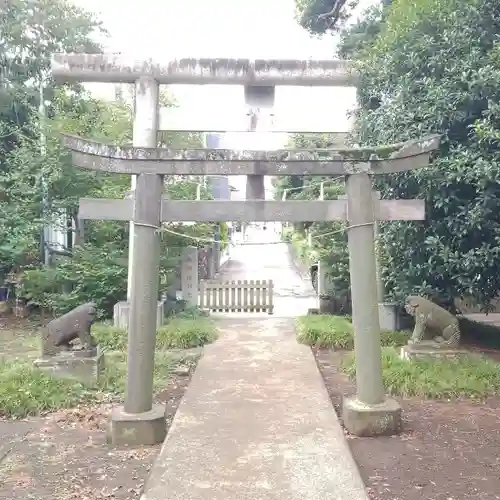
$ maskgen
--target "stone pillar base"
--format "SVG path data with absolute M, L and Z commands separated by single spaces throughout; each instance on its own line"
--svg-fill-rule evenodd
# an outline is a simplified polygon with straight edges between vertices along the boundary
M 121 301 L 114 305 L 113 317 L 113 321 L 114 327 L 120 328 L 128 330 L 129 319 L 130 309 L 130 303 L 126 301 Z M 164 322 L 164 301 L 157 301 L 157 328 L 161 327 Z
M 387 397 L 385 401 L 377 405 L 368 405 L 359 401 L 355 398 L 345 398 L 342 404 L 342 416 L 344 426 L 351 434 L 362 437 L 369 437 L 385 435 L 394 435 L 400 433 L 402 429 L 402 412 L 401 407 L 398 402 Z
M 132 446 L 153 445 L 161 443 L 166 439 L 166 430 L 165 409 L 163 405 L 153 405 L 152 409 L 147 412 L 136 414 L 125 413 L 123 405 L 113 408 L 108 426 L 107 436 L 107 442 L 114 445 L 125 445 Z
M 398 327 L 397 307 L 396 304 L 388 303 L 378 303 L 379 318 L 380 326 L 380 330 L 391 331 L 397 331 Z
M 48 357 L 43 357 L 34 361 L 33 366 L 57 376 L 74 378 L 84 383 L 95 385 L 98 381 L 104 369 L 104 353 L 97 348 L 90 356 L 87 351 L 62 351 L 54 356 Z

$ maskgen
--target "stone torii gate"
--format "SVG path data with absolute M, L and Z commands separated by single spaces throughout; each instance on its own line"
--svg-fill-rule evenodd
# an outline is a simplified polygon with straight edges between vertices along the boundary
M 74 163 L 77 167 L 138 176 L 134 199 L 81 199 L 79 218 L 132 221 L 135 228 L 131 280 L 131 308 L 128 336 L 128 370 L 125 405 L 113 410 L 110 427 L 111 441 L 115 443 L 148 444 L 162 441 L 165 436 L 164 408 L 153 404 L 152 394 L 159 264 L 159 233 L 163 221 L 196 221 L 217 222 L 231 220 L 240 222 L 263 221 L 314 221 L 347 220 L 355 343 L 357 393 L 355 398 L 345 400 L 343 408 L 344 424 L 350 432 L 360 435 L 373 435 L 397 432 L 401 425 L 401 410 L 397 402 L 385 397 L 382 381 L 380 335 L 377 301 L 376 271 L 373 227 L 376 220 L 423 220 L 425 215 L 424 200 L 377 200 L 372 197 L 371 175 L 399 172 L 427 166 L 440 141 L 437 136 L 374 149 L 246 151 L 216 150 L 175 150 L 156 148 L 152 141 L 143 147 L 116 147 L 64 135 L 65 145 L 71 150 Z M 216 83 L 252 85 L 348 85 L 356 80 L 343 61 L 180 60 L 163 65 L 149 63 L 125 64 L 115 56 L 59 55 L 53 62 L 53 75 L 60 81 L 136 82 L 137 89 L 145 94 L 157 91 L 158 83 Z M 275 201 L 257 200 L 235 201 L 171 201 L 162 196 L 164 175 L 242 175 L 257 176 L 346 175 L 347 200 L 313 201 Z M 156 107 L 149 111 L 150 124 L 154 122 L 157 111 Z M 147 115 L 145 108 L 135 115 Z

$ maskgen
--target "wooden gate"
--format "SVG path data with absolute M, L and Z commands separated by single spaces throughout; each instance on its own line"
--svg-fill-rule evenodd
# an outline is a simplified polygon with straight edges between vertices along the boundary
M 273 284 L 272 280 L 244 280 L 232 281 L 202 280 L 200 283 L 200 308 L 215 312 L 266 312 L 269 314 L 274 314 L 273 293 Z

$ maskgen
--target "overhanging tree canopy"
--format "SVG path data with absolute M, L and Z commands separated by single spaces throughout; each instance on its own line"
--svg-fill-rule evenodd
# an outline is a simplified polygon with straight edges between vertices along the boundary
M 500 54 L 496 40 L 500 27 L 500 5 L 493 0 L 423 0 L 419 2 L 400 0 L 384 10 L 375 11 L 342 34 L 341 55 L 355 58 L 362 75 L 358 93 L 360 108 L 356 114 L 356 124 L 352 140 L 365 146 L 411 139 L 433 132 L 442 133 L 444 138 L 439 157 L 431 169 L 382 178 L 377 186 L 383 197 L 426 198 L 428 218 L 424 223 L 395 223 L 382 228 L 386 251 L 385 276 L 391 293 L 400 300 L 408 293 L 421 293 L 448 301 L 463 295 L 471 296 L 485 306 L 500 292 L 500 147 Z

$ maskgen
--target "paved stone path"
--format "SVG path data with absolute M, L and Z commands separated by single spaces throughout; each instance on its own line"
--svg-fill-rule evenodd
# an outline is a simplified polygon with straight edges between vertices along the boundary
M 240 249 L 241 256 L 248 251 L 244 261 L 232 253 L 234 260 L 225 268 L 225 278 L 235 279 L 272 278 L 277 280 L 277 308 L 284 316 L 251 317 L 234 315 L 219 319 L 221 330 L 220 337 L 214 344 L 207 346 L 180 407 L 146 486 L 142 500 L 367 500 L 367 494 L 345 440 L 343 431 L 332 406 L 310 349 L 296 343 L 290 306 L 295 301 L 295 315 L 301 314 L 304 306 L 299 295 L 308 287 L 296 276 L 284 245 L 263 245 L 252 250 Z

